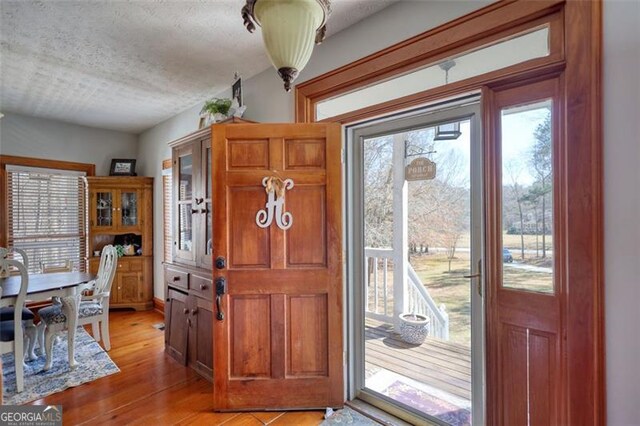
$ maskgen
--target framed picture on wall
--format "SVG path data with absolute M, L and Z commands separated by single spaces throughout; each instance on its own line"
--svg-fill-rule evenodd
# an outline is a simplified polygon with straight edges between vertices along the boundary
M 232 100 L 237 100 L 238 105 L 239 107 L 243 105 L 242 94 L 242 78 L 238 77 L 232 86 Z
M 134 159 L 112 159 L 109 176 L 136 176 L 135 170 L 136 160 Z

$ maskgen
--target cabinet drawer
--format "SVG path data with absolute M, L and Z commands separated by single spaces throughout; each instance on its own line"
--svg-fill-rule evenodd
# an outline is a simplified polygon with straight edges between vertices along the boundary
M 132 272 L 142 272 L 143 268 L 143 264 L 142 259 L 131 259 L 128 261 L 129 265 L 129 270 Z
M 189 274 L 185 272 L 170 268 L 166 267 L 165 270 L 165 279 L 168 285 L 180 287 L 185 289 L 185 290 L 189 288 Z
M 209 300 L 213 300 L 213 287 L 211 278 L 205 277 L 200 276 L 195 274 L 191 274 L 191 278 L 190 289 L 193 293 L 205 298 Z
M 129 262 L 125 260 L 119 259 L 117 263 L 117 272 L 129 272 L 130 270 L 130 266 Z

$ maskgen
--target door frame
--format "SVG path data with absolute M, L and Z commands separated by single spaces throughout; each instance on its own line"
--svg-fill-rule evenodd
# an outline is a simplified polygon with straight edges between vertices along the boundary
M 364 385 L 365 345 L 364 331 L 365 311 L 363 301 L 364 265 L 364 189 L 362 185 L 363 166 L 362 140 L 366 137 L 373 137 L 428 127 L 443 122 L 470 119 L 470 146 L 471 240 L 471 273 L 477 272 L 476 265 L 480 262 L 482 271 L 487 270 L 484 266 L 484 184 L 484 147 L 482 125 L 481 99 L 477 93 L 461 98 L 351 126 L 346 126 L 345 175 L 345 199 L 346 289 L 346 346 L 349 356 L 347 372 L 347 399 L 360 398 L 409 422 L 438 421 L 431 417 L 425 417 L 422 413 L 399 406 L 391 399 L 366 389 Z M 485 414 L 486 353 L 485 336 L 485 301 L 479 292 L 484 293 L 484 274 L 481 274 L 480 283 L 470 278 L 472 315 L 471 343 L 472 363 L 472 416 L 478 424 L 484 424 Z M 473 307 L 481 308 L 474 312 Z
M 566 358 L 572 361 L 565 366 L 562 383 L 565 393 L 559 407 L 562 417 L 572 424 L 603 425 L 606 421 L 605 372 L 603 214 L 602 60 L 602 0 L 545 0 L 535 1 L 518 0 L 496 2 L 486 7 L 296 86 L 296 121 L 301 122 L 316 122 L 313 110 L 316 101 L 332 97 L 411 70 L 424 64 L 452 56 L 506 32 L 551 22 L 557 30 L 551 39 L 559 50 L 547 57 L 419 93 L 350 113 L 333 119 L 346 124 L 463 93 L 505 85 L 517 85 L 526 79 L 543 78 L 564 73 L 561 95 L 565 114 L 563 120 L 567 151 L 567 163 L 559 173 L 566 173 L 567 186 L 573 190 L 567 197 L 567 208 L 562 214 L 573 219 L 567 225 L 566 256 L 560 260 L 565 267 L 567 286 L 572 289 L 562 300 L 562 319 L 565 325 Z M 488 413 L 498 407 L 501 401 L 488 401 Z M 484 123 L 491 119 L 484 110 Z

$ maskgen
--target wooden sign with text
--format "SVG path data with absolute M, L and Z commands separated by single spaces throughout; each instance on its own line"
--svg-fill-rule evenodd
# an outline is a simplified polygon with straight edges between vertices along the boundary
M 409 181 L 430 180 L 435 178 L 436 174 L 436 163 L 433 162 L 426 158 L 421 158 L 421 157 L 413 160 L 410 164 L 405 167 L 405 179 Z

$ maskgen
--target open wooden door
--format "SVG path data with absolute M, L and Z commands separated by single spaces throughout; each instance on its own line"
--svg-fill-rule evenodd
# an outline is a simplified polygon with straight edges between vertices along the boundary
M 224 293 L 214 305 L 214 410 L 298 409 L 342 406 L 344 400 L 343 389 L 341 183 L 341 130 L 338 124 L 233 124 L 213 126 L 214 285 L 217 293 Z

